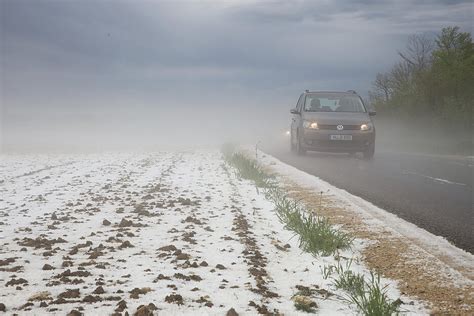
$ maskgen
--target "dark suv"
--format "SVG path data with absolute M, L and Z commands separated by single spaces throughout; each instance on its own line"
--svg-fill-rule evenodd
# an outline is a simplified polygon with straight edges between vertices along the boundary
M 291 126 L 291 149 L 303 155 L 307 150 L 337 152 L 346 152 L 351 153 L 362 152 L 365 159 L 370 159 L 374 156 L 375 146 L 375 127 L 370 116 L 377 114 L 373 111 L 368 111 L 361 98 L 355 91 L 350 90 L 346 92 L 313 92 L 307 91 L 301 95 L 295 108 L 290 111 L 293 115 Z

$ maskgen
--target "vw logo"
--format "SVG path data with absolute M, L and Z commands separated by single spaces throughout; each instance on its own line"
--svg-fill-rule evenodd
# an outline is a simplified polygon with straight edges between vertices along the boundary
M 342 130 L 344 129 L 344 126 L 342 125 L 337 125 L 337 130 L 341 131 Z

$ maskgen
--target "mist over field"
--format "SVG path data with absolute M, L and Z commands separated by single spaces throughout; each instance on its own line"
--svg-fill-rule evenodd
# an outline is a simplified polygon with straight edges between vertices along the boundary
M 285 106 L 279 106 L 284 115 L 266 114 L 267 110 L 259 109 L 258 104 L 251 106 L 255 100 L 238 101 L 234 100 L 221 102 L 213 100 L 203 103 L 198 98 L 188 101 L 183 97 L 175 108 L 167 105 L 177 103 L 173 101 L 159 101 L 156 107 L 133 105 L 135 106 L 118 105 L 113 109 L 98 106 L 94 109 L 84 110 L 80 109 L 66 112 L 53 110 L 38 113 L 31 117 L 17 116 L 17 121 L 12 124 L 14 115 L 8 115 L 12 121 L 5 122 L 5 132 L 4 144 L 5 148 L 15 150 L 63 150 L 70 151 L 135 150 L 181 149 L 185 148 L 218 146 L 227 141 L 254 143 L 269 132 L 281 136 L 285 130 L 288 112 Z M 264 118 L 275 125 L 262 124 Z M 160 104 L 165 104 L 164 109 Z
M 357 90 L 367 101 L 376 73 L 388 70 L 399 58 L 397 52 L 403 49 L 410 34 L 425 34 L 433 39 L 443 26 L 455 24 L 468 31 L 472 26 L 471 3 L 466 1 L 407 4 L 392 0 L 376 5 L 359 2 L 340 1 L 317 4 L 311 1 L 121 1 L 112 3 L 104 1 L 19 1 L 3 0 L 1 4 L 1 147 L 3 151 L 81 151 L 145 149 L 216 145 L 229 140 L 250 143 L 280 139 L 289 126 L 290 116 L 288 112 L 304 89 L 317 90 Z

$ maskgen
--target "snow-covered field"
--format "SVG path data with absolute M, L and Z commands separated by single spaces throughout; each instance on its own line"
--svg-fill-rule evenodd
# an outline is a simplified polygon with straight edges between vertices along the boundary
M 315 258 L 299 250 L 296 237 L 284 229 L 274 213 L 272 204 L 248 181 L 238 179 L 231 168 L 225 166 L 220 153 L 216 151 L 168 152 L 148 154 L 55 155 L 6 155 L 1 157 L 0 169 L 0 300 L 8 314 L 66 314 L 75 309 L 87 315 L 105 315 L 118 312 L 134 314 L 140 305 L 146 305 L 158 314 L 225 315 L 232 308 L 240 315 L 277 312 L 292 316 L 298 313 L 291 298 L 302 286 L 311 288 L 320 315 L 357 313 L 355 307 L 347 303 L 322 275 L 322 266 L 335 263 L 333 257 Z M 402 306 L 404 310 L 416 313 L 419 304 Z M 393 299 L 398 298 L 398 292 L 392 283 L 390 290 Z M 355 270 L 367 273 L 363 265 L 353 265 Z M 354 256 L 349 252 L 342 255 Z

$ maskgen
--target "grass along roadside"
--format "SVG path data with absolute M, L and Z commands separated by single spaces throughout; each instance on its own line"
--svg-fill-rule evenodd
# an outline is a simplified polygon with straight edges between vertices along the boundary
M 312 183 L 303 184 L 303 179 L 298 180 L 284 171 L 277 164 L 273 165 L 273 159 L 268 156 L 260 164 L 271 170 L 279 170 L 279 181 L 291 198 L 300 201 L 309 209 L 318 209 L 318 214 L 325 216 L 331 222 L 343 228 L 358 240 L 366 241 L 365 246 L 361 249 L 360 258 L 369 269 L 380 273 L 383 277 L 396 281 L 398 290 L 403 294 L 415 299 L 434 315 L 474 315 L 474 292 L 471 263 L 467 261 L 463 263 L 454 261 L 455 257 L 446 252 L 437 254 L 426 250 L 420 240 L 401 235 L 392 229 L 389 222 L 382 221 L 374 222 L 374 217 L 360 214 L 355 207 L 364 205 L 354 204 L 338 195 L 337 188 L 328 190 L 326 186 L 316 185 L 317 180 Z M 323 196 L 322 202 L 314 190 L 325 189 L 329 193 Z
M 264 170 L 254 159 L 249 159 L 246 155 L 241 152 L 236 152 L 233 145 L 228 144 L 223 146 L 222 151 L 224 159 L 228 164 L 234 167 L 239 177 L 245 179 L 253 181 L 258 188 L 270 188 L 277 187 L 273 177 L 264 171 Z
M 354 237 L 332 225 L 327 218 L 309 211 L 300 203 L 290 198 L 278 185 L 274 177 L 266 172 L 262 166 L 255 160 L 250 158 L 244 153 L 237 151 L 230 145 L 225 145 L 222 150 L 224 160 L 235 169 L 237 175 L 241 178 L 253 181 L 257 188 L 263 188 L 267 199 L 273 202 L 278 219 L 284 224 L 285 228 L 295 233 L 298 239 L 300 249 L 311 254 L 316 257 L 334 255 L 338 265 L 325 266 L 322 271 L 325 279 L 331 277 L 332 285 L 346 293 L 345 299 L 352 304 L 364 315 L 387 315 L 398 314 L 400 310 L 401 300 L 391 300 L 387 295 L 387 285 L 383 286 L 380 280 L 380 275 L 370 271 L 370 278 L 366 279 L 364 275 L 353 272 L 350 268 L 353 259 L 348 259 L 344 267 L 338 254 L 339 250 L 349 249 L 353 242 Z M 293 297 L 296 309 L 308 312 L 315 312 L 316 304 L 305 293 L 299 293 Z

